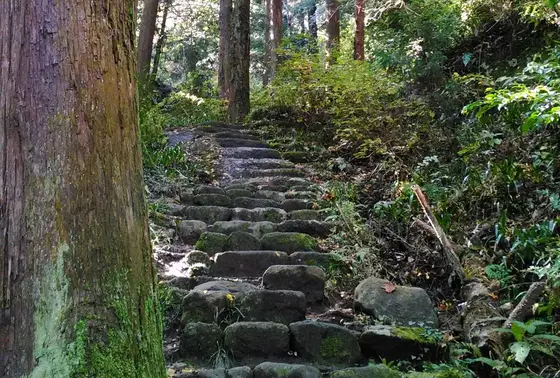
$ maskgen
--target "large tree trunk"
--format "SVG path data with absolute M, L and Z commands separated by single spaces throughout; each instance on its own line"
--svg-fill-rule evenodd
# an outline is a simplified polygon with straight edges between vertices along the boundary
M 28 0 L 24 1 L 0 1 L 0 171 L 0 373 L 3 378 L 39 377 L 104 377 L 165 378 L 159 311 L 154 287 L 156 276 L 152 261 L 142 177 L 137 118 L 134 42 L 134 0 L 90 1 Z
M 340 44 L 340 25 L 339 20 L 340 16 L 338 0 L 327 0 L 327 51 L 329 59 L 332 63 L 336 57 L 338 48 Z
M 232 74 L 232 27 L 233 5 L 232 0 L 220 0 L 219 27 L 219 32 L 220 36 L 219 41 L 218 72 L 218 84 L 220 92 L 220 98 L 228 101 L 230 97 Z
M 166 29 L 166 25 L 169 9 L 172 3 L 172 0 L 165 0 L 165 5 L 164 3 L 161 25 L 159 32 L 158 40 L 156 44 L 155 51 L 154 59 L 152 69 L 152 77 L 155 79 L 157 75 L 162 52 L 167 38 Z
M 138 79 L 141 86 L 147 84 L 149 80 L 150 70 L 150 64 L 152 57 L 153 41 L 155 32 L 158 7 L 158 0 L 144 0 L 144 5 L 142 15 L 138 47 Z
M 268 0 L 269 8 L 267 14 L 267 20 L 269 31 L 269 39 L 266 47 L 268 50 L 269 59 L 268 72 L 269 81 L 273 79 L 277 71 L 279 60 L 277 51 L 280 46 L 283 33 L 283 23 L 282 12 L 283 0 Z
M 355 60 L 364 60 L 365 56 L 365 6 L 366 0 L 356 0 L 355 7 L 355 25 L 354 48 L 354 54 L 353 56 Z
M 233 33 L 232 76 L 231 87 L 228 108 L 228 114 L 231 122 L 241 122 L 249 112 L 250 108 L 250 100 L 249 96 L 250 88 L 250 79 L 249 75 L 250 61 L 250 0 L 234 0 L 233 18 L 234 22 Z
M 318 32 L 317 21 L 316 12 L 317 14 L 316 1 L 312 0 L 309 6 L 307 15 L 308 19 L 308 23 L 310 39 L 311 44 L 312 48 L 311 51 L 316 53 L 317 46 Z
M 263 86 L 267 86 L 270 81 L 270 56 L 271 52 L 270 48 L 271 38 L 271 26 L 270 22 L 271 4 L 272 0 L 263 0 L 264 10 L 265 14 L 264 33 L 264 57 L 263 62 L 265 70 L 263 76 Z

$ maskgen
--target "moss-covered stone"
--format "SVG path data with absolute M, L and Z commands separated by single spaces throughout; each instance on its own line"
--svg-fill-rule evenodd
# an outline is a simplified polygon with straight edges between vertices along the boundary
M 321 219 L 321 217 L 318 211 L 314 210 L 295 210 L 297 211 L 293 211 L 288 214 L 288 219 L 291 220 L 317 220 L 317 221 Z
M 277 250 L 292 253 L 298 251 L 314 251 L 318 250 L 318 245 L 316 239 L 306 234 L 300 233 L 290 233 L 275 232 L 264 235 L 261 240 L 264 249 L 271 250 Z
M 195 205 L 206 206 L 212 206 L 231 207 L 232 203 L 232 199 L 228 196 L 221 194 L 200 194 L 193 197 L 193 201 Z
M 245 232 L 233 232 L 230 236 L 228 240 L 227 249 L 231 251 L 244 251 L 261 250 L 261 242 L 256 237 L 249 233 Z
M 329 378 L 400 378 L 401 374 L 397 371 L 393 370 L 385 365 L 370 365 L 370 366 L 351 368 L 340 370 L 335 371 L 330 374 Z
M 198 358 L 206 360 L 210 358 L 218 349 L 222 342 L 222 332 L 217 324 L 199 323 L 187 323 L 184 328 L 181 334 L 179 352 L 182 357 L 193 358 Z
M 203 251 L 211 255 L 216 253 L 225 251 L 228 243 L 228 236 L 223 234 L 212 232 L 204 232 L 200 237 L 194 247 L 198 250 Z
M 290 364 L 265 362 L 255 367 L 254 372 L 254 378 L 321 378 L 322 376 L 321 372 L 316 368 L 311 366 Z

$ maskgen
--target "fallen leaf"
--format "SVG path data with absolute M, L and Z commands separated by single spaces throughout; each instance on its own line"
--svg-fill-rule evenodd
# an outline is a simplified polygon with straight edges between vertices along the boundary
M 386 293 L 390 293 L 394 292 L 397 288 L 396 285 L 390 282 L 388 282 L 382 285 L 382 286 Z

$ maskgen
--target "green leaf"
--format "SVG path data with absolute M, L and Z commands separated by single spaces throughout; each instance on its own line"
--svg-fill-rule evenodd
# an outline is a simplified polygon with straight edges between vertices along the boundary
M 531 337 L 531 340 L 536 339 L 540 339 L 549 340 L 555 342 L 560 343 L 560 337 L 555 335 L 547 334 L 544 334 L 540 335 L 536 335 Z
M 516 341 L 521 342 L 527 330 L 527 328 L 524 323 L 516 321 L 513 321 L 511 325 L 511 330 L 514 337 Z
M 517 342 L 510 345 L 510 351 L 512 352 L 514 359 L 518 362 L 522 364 L 525 361 L 529 354 L 531 350 L 531 348 L 529 344 L 524 342 Z

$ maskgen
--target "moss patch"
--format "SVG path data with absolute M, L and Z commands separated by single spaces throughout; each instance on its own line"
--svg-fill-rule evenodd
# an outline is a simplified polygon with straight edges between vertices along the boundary
M 430 339 L 426 333 L 426 329 L 419 327 L 393 327 L 391 331 L 392 335 L 400 338 L 424 344 L 437 344 L 434 340 Z

